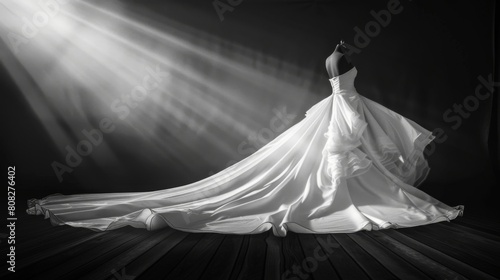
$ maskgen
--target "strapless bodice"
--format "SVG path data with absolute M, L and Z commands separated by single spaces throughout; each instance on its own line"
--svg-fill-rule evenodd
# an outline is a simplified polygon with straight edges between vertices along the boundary
M 330 79 L 329 80 L 331 84 L 333 92 L 333 94 L 343 94 L 350 93 L 357 94 L 356 90 L 354 86 L 354 81 L 357 74 L 357 70 L 355 66 L 348 71 L 340 75 L 334 77 Z

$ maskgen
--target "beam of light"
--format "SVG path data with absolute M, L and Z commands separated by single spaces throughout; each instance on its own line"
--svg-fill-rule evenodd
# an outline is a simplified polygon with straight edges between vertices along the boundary
M 98 128 L 101 119 L 108 118 L 116 125 L 115 137 L 127 137 L 130 143 L 136 143 L 156 156 L 165 158 L 183 167 L 194 167 L 192 158 L 186 156 L 187 149 L 203 163 L 213 161 L 213 156 L 206 149 L 214 149 L 224 158 L 241 158 L 235 147 L 226 143 L 243 139 L 259 129 L 268 125 L 270 113 L 277 104 L 285 104 L 292 112 L 301 107 L 308 93 L 298 76 L 309 77 L 310 73 L 297 69 L 292 65 L 169 19 L 147 17 L 128 5 L 117 1 L 100 5 L 89 1 L 54 1 L 2 0 L 0 10 L 3 43 L 10 48 L 1 50 L 2 61 L 34 112 L 62 155 L 66 155 L 68 145 L 74 147 L 84 137 L 81 130 Z M 102 167 L 120 164 L 113 147 L 105 141 L 87 157 Z M 54 3 L 51 10 L 39 3 Z M 184 8 L 180 6 L 171 6 L 181 12 Z M 275 67 L 281 68 L 281 74 L 276 74 Z M 140 87 L 148 89 L 141 93 Z

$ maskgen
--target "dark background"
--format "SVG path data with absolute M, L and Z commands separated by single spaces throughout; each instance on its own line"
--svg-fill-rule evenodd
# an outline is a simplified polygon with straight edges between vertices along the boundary
M 427 129 L 441 132 L 440 139 L 429 147 L 428 158 L 432 173 L 420 188 L 449 205 L 465 204 L 467 212 L 491 214 L 499 212 L 494 206 L 498 196 L 499 130 L 498 118 L 499 99 L 492 94 L 455 129 L 455 121 L 445 120 L 443 114 L 473 94 L 481 76 L 485 78 L 492 74 L 498 82 L 498 61 L 495 57 L 495 1 L 401 1 L 402 12 L 392 16 L 390 24 L 382 28 L 358 54 L 353 54 L 352 58 L 359 72 L 356 81 L 356 88 L 363 95 L 415 121 Z M 276 99 L 272 91 L 283 91 L 283 87 L 267 85 L 264 90 L 255 85 L 235 88 L 235 95 L 244 95 L 249 101 L 247 111 L 234 110 L 240 117 L 252 120 L 255 130 L 267 126 L 272 115 L 272 108 L 281 104 L 287 105 L 290 112 L 297 114 L 296 123 L 302 119 L 307 109 L 331 93 L 324 62 L 340 39 L 354 45 L 355 26 L 364 30 L 367 23 L 374 20 L 370 12 L 386 9 L 388 1 L 256 1 L 244 0 L 231 11 L 225 12 L 223 22 L 218 16 L 211 1 L 121 1 L 129 11 L 145 22 L 152 21 L 160 23 L 167 18 L 210 35 L 210 39 L 185 37 L 185 39 L 228 55 L 235 52 L 245 52 L 246 58 L 266 66 L 268 75 L 287 83 L 291 89 L 290 98 Z M 224 147 L 234 151 L 247 136 L 237 132 L 231 127 L 208 125 L 204 133 L 192 133 L 188 130 L 183 130 L 184 141 L 164 139 L 164 143 L 177 152 L 169 156 L 159 156 L 148 147 L 148 142 L 123 133 L 114 133 L 104 139 L 119 161 L 105 164 L 90 157 L 71 173 L 65 175 L 63 183 L 58 181 L 50 164 L 55 160 L 64 162 L 64 155 L 47 134 L 2 63 L 0 70 L 2 81 L 1 121 L 3 129 L 1 158 L 4 171 L 11 164 L 17 167 L 17 197 L 41 197 L 56 192 L 67 194 L 85 192 L 143 191 L 174 187 L 196 181 L 225 168 L 227 161 L 244 158 L 241 154 L 226 152 Z M 239 77 L 239 81 L 226 81 L 219 71 L 210 71 L 217 66 L 200 63 L 198 70 L 203 70 L 207 78 L 215 83 L 243 84 L 245 77 Z M 186 59 L 186 64 L 197 68 L 197 62 Z M 218 105 L 218 110 L 232 110 L 226 106 Z M 202 122 L 207 120 L 192 117 L 194 121 Z M 214 136 L 222 135 L 214 142 Z

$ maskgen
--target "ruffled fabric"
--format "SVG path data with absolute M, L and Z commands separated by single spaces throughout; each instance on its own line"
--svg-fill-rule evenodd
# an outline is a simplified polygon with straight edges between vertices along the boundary
M 305 118 L 249 157 L 206 179 L 180 187 L 149 192 L 110 193 L 66 195 L 56 194 L 40 199 L 29 199 L 27 213 L 33 215 L 42 215 L 54 225 L 65 225 L 88 228 L 96 231 L 111 230 L 126 226 L 130 226 L 152 230 L 168 227 L 190 232 L 205 232 L 239 234 L 252 234 L 272 230 L 276 236 L 285 236 L 289 230 L 300 233 L 343 233 L 359 231 L 418 226 L 443 221 L 449 221 L 463 214 L 463 205 L 451 207 L 414 187 L 425 179 L 429 170 L 423 151 L 433 138 L 432 133 L 410 120 L 358 94 L 354 86 L 354 79 L 358 71 L 354 68 L 346 73 L 330 80 L 333 94 L 319 102 L 307 111 Z
M 362 140 L 363 146 L 368 154 L 384 165 L 384 167 L 404 182 L 417 188 L 426 178 L 430 170 L 427 161 L 424 156 L 425 147 L 435 138 L 431 132 L 412 121 L 364 97 L 361 97 L 364 105 L 362 110 L 362 115 L 366 118 L 373 120 L 369 126 L 369 130 L 364 136 Z

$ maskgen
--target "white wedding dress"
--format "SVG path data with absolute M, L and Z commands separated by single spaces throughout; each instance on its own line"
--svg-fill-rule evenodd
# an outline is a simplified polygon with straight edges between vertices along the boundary
M 169 189 L 145 192 L 62 195 L 56 194 L 40 199 L 29 199 L 27 213 L 37 215 L 43 215 L 55 225 L 67 225 L 87 228 L 100 231 L 116 229 L 127 225 L 150 230 L 168 227 L 190 232 L 206 232 L 236 234 L 256 234 L 272 229 L 275 235 L 284 236 L 290 231 L 301 233 L 347 233 L 362 230 L 376 230 L 388 228 L 410 227 L 450 220 L 463 213 L 463 206 L 450 207 L 416 188 L 427 176 L 429 169 L 422 150 L 434 137 L 431 133 L 414 122 L 358 94 L 354 86 L 357 69 L 353 68 L 347 72 L 330 79 L 333 90 L 332 94 L 309 109 L 305 118 L 249 157 L 206 179 L 187 185 Z

